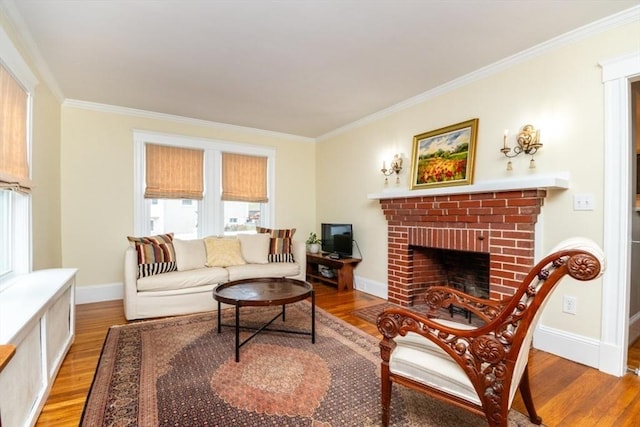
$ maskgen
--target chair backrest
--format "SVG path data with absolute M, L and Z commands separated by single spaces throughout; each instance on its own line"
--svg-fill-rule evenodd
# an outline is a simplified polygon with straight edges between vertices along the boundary
M 581 281 L 586 281 L 594 279 L 602 275 L 606 267 L 606 261 L 602 249 L 593 241 L 583 238 L 570 238 L 555 246 L 549 255 L 536 264 L 527 276 L 512 299 L 511 303 L 506 307 L 501 318 L 505 318 L 503 325 L 514 334 L 514 346 L 519 347 L 515 362 L 509 396 L 509 404 L 511 404 L 528 361 L 528 357 L 535 328 L 542 313 L 549 300 L 549 297 L 562 278 L 566 275 Z M 521 339 L 520 343 L 516 342 Z

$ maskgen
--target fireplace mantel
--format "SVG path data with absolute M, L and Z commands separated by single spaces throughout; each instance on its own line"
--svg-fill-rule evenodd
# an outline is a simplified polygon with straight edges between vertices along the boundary
M 374 200 L 429 196 L 436 195 L 444 195 L 465 194 L 495 192 L 537 189 L 568 189 L 570 182 L 570 176 L 569 172 L 557 172 L 557 173 L 545 175 L 532 175 L 523 177 L 494 180 L 480 181 L 471 185 L 443 187 L 438 187 L 430 189 L 413 190 L 401 189 L 402 190 L 390 189 L 379 193 L 369 194 L 368 198 Z

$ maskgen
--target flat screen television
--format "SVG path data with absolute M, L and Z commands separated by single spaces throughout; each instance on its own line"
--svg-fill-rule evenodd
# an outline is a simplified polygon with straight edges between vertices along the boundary
M 321 229 L 322 251 L 337 254 L 342 257 L 352 257 L 353 237 L 352 224 L 321 223 Z

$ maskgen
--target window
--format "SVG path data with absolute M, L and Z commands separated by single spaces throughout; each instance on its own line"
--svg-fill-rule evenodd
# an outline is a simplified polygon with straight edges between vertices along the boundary
M 263 208 L 263 203 L 230 201 L 223 201 L 224 211 L 224 235 L 230 235 L 240 233 L 252 233 L 256 232 L 256 227 L 262 225 L 260 218 L 260 213 Z
M 6 191 L 0 191 L 0 255 L 0 277 L 9 274 L 12 269 L 11 245 L 12 239 L 12 234 L 11 193 L 5 190 Z
M 37 80 L 13 45 L 6 33 L 0 27 L 0 291 L 16 276 L 28 273 L 31 267 L 30 207 L 31 201 L 30 160 L 31 138 L 32 96 Z
M 161 234 L 167 232 L 173 232 L 175 238 L 182 239 L 194 239 L 198 237 L 198 217 L 198 201 L 179 199 L 151 199 L 150 217 L 152 222 L 152 227 L 148 234 L 150 235 Z
M 257 225 L 268 226 L 273 217 L 273 200 L 267 196 L 273 195 L 275 153 L 274 149 L 222 141 L 201 139 L 139 131 L 134 131 L 135 158 L 134 221 L 134 234 L 139 235 L 147 235 L 173 232 L 176 238 L 190 239 L 212 235 L 229 235 L 255 232 Z M 203 151 L 202 180 L 203 184 L 201 200 L 195 196 L 176 198 L 145 198 L 147 164 L 146 159 L 148 145 L 158 145 Z M 223 186 L 225 179 L 223 173 L 225 161 L 229 167 L 231 156 L 241 162 L 241 165 L 235 164 L 230 169 L 236 172 L 240 170 L 253 177 L 257 174 L 254 169 L 249 169 L 260 163 L 260 173 L 264 178 L 264 184 L 259 184 L 261 196 L 250 195 L 249 200 L 238 200 L 237 194 L 225 198 L 223 194 L 228 188 Z M 251 189 L 256 187 L 255 180 L 251 180 Z M 232 191 L 239 191 L 234 187 Z

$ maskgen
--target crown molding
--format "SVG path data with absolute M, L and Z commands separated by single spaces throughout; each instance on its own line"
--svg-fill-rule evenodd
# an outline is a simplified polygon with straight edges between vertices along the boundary
M 98 103 L 72 99 L 66 99 L 63 103 L 63 107 L 75 108 L 100 112 L 118 114 L 149 119 L 168 121 L 178 123 L 203 127 L 248 133 L 260 136 L 287 140 L 306 143 L 312 143 L 316 141 L 314 138 L 305 137 L 291 134 L 229 124 L 162 113 Z
M 603 32 L 615 28 L 640 20 L 640 6 L 636 6 L 576 29 L 503 59 L 415 96 L 343 126 L 317 137 L 316 141 L 320 142 L 365 125 L 379 120 L 445 94 L 472 83 L 480 80 L 551 51 Z

